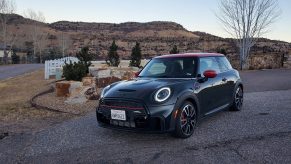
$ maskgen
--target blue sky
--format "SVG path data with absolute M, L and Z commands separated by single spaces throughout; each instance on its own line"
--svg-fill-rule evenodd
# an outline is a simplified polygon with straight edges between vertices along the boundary
M 176 22 L 182 25 L 187 29 L 191 31 L 201 31 L 220 36 L 226 36 L 228 35 L 224 32 L 215 15 L 218 10 L 218 4 L 219 0 L 15 0 L 17 7 L 17 13 L 23 14 L 24 10 L 29 9 L 43 12 L 48 23 L 62 20 L 92 22 L 101 22 L 118 23 L 132 21 L 138 22 L 161 21 L 171 21 Z M 291 0 L 279 0 L 279 5 L 282 12 L 280 19 L 272 26 L 270 33 L 263 36 L 267 38 L 281 40 L 291 42 Z

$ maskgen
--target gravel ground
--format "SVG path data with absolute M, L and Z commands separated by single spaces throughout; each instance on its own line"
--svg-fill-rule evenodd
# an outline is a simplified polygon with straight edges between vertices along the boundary
M 41 105 L 47 107 L 52 108 L 56 110 L 65 112 L 75 114 L 77 115 L 86 113 L 95 109 L 97 108 L 98 102 L 97 100 L 89 100 L 85 103 L 81 104 L 68 104 L 63 102 L 67 99 L 64 97 L 56 97 L 54 92 L 37 97 L 35 100 L 35 102 L 39 105 Z
M 97 126 L 95 112 L 90 112 L 84 116 L 80 117 L 76 117 L 53 126 L 36 133 L 27 133 L 19 135 L 8 136 L 0 141 L 0 161 L 5 161 L 5 163 L 232 163 L 291 163 L 291 89 L 290 85 L 291 76 L 288 76 L 288 70 L 267 70 L 263 73 L 256 71 L 243 72 L 246 91 L 243 110 L 239 112 L 233 112 L 225 111 L 202 121 L 196 130 L 192 137 L 183 140 L 174 138 L 167 134 L 153 134 L 133 133 L 117 131 L 102 128 Z M 260 82 L 259 75 L 265 80 L 259 85 L 255 82 Z M 253 87 L 256 92 L 251 93 Z
M 33 72 L 24 74 L 23 76 L 18 76 L 10 79 L 0 80 L 0 138 L 6 133 L 10 135 L 25 133 L 29 132 L 31 133 L 37 130 L 43 129 L 67 119 L 73 117 L 69 114 L 58 113 L 45 110 L 41 110 L 31 107 L 30 103 L 30 98 L 39 93 L 47 89 L 51 84 L 54 80 L 44 80 L 44 70 L 38 70 Z
M 233 112 L 225 111 L 207 119 L 203 120 L 196 130 L 192 137 L 185 139 L 177 139 L 172 137 L 168 134 L 152 134 L 132 133 L 115 131 L 101 128 L 97 126 L 95 112 L 90 113 L 83 117 L 76 118 L 42 131 L 35 134 L 26 134 L 3 138 L 0 143 L 0 160 L 9 163 L 194 163 L 235 163 L 291 163 L 291 111 L 291 90 L 285 91 L 272 91 L 248 93 L 245 94 L 245 101 L 243 110 L 239 112 Z

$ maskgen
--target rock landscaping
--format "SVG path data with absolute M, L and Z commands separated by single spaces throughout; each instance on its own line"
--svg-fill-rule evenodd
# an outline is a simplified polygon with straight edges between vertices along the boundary
M 107 67 L 103 65 L 96 67 L 89 67 L 89 74 L 92 76 L 84 77 L 81 82 L 79 81 L 59 81 L 52 84 L 53 90 L 52 92 L 40 95 L 34 98 L 33 102 L 37 106 L 61 112 L 74 114 L 77 115 L 85 113 L 93 110 L 97 107 L 99 98 L 103 87 L 120 80 L 128 80 L 134 78 L 135 74 L 138 70 L 138 68 L 132 67 L 126 67 L 122 68 L 118 67 Z

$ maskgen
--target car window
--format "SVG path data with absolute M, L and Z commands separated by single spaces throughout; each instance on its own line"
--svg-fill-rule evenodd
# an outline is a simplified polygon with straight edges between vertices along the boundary
M 202 78 L 203 76 L 203 72 L 207 70 L 214 70 L 218 73 L 220 73 L 220 69 L 218 64 L 215 58 L 216 57 L 202 57 L 201 59 L 200 57 L 199 74 Z
M 187 57 L 186 58 L 180 57 L 178 58 L 159 58 L 151 60 L 141 72 L 140 71 L 139 77 L 153 77 L 172 78 L 184 78 L 195 77 L 196 69 L 196 59 Z
M 232 69 L 232 67 L 230 63 L 229 62 L 226 57 L 218 57 L 216 58 L 220 67 L 222 73 L 223 72 L 224 72 L 228 70 Z
M 153 63 L 152 68 L 151 66 L 149 70 L 148 70 L 151 75 L 155 75 L 165 73 L 166 67 L 166 65 L 164 63 L 160 62 L 156 63 Z

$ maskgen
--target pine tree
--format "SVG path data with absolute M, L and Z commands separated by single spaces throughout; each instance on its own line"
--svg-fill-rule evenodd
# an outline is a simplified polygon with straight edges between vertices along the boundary
M 12 63 L 13 64 L 19 64 L 20 60 L 20 58 L 13 50 L 13 53 L 11 57 Z
M 133 47 L 131 55 L 131 60 L 129 64 L 129 66 L 136 67 L 140 67 L 142 55 L 141 52 L 140 43 L 136 42 L 136 45 Z
M 217 51 L 215 52 L 222 54 L 227 55 L 227 53 L 225 49 L 223 48 L 217 48 Z
M 119 56 L 117 52 L 118 47 L 115 43 L 115 39 L 112 43 L 112 44 L 109 49 L 108 56 L 107 54 L 106 62 L 109 66 L 113 66 L 118 67 L 118 66 L 120 62 Z
M 85 77 L 88 72 L 89 74 L 89 67 L 91 64 L 92 59 L 93 61 L 93 56 L 90 52 L 89 54 L 89 48 L 87 47 L 83 47 L 80 52 L 76 54 L 76 57 L 80 60 L 78 63 L 74 63 L 70 62 L 71 63 L 66 63 L 64 67 L 63 68 L 63 76 L 64 76 L 66 80 L 72 80 L 81 81 L 83 77 Z
M 89 54 L 89 47 L 83 47 L 80 52 L 76 54 L 76 57 L 85 65 L 87 69 L 86 68 L 86 73 L 89 73 L 89 67 L 91 64 L 92 59 L 93 61 L 93 56 L 90 52 Z
M 174 45 L 174 46 L 170 52 L 168 53 L 173 54 L 178 54 L 179 52 L 179 51 L 176 45 Z

